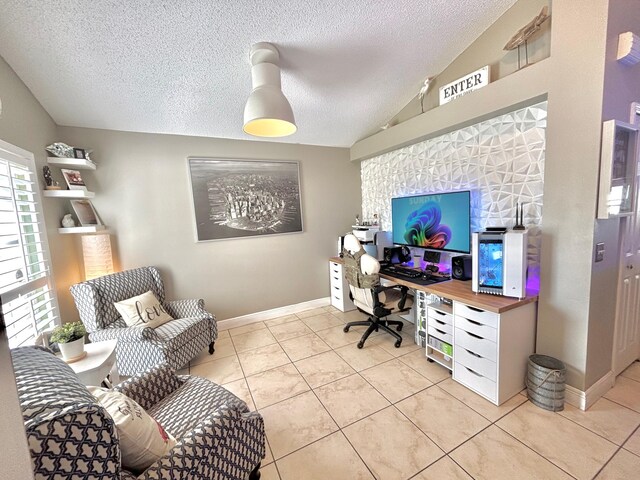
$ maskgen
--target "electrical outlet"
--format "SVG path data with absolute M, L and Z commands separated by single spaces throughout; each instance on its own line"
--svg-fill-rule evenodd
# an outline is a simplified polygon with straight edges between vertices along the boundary
M 595 255 L 595 262 L 600 262 L 604 260 L 605 246 L 605 244 L 601 242 L 596 244 Z

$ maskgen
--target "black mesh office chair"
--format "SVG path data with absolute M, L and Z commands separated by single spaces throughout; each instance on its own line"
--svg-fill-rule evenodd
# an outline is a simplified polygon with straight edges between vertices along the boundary
M 377 259 L 365 253 L 357 238 L 351 234 L 345 236 L 343 254 L 346 279 L 349 285 L 351 298 L 358 310 L 370 315 L 367 321 L 348 322 L 343 331 L 347 333 L 352 326 L 369 326 L 356 346 L 363 348 L 365 342 L 372 332 L 382 329 L 396 338 L 395 347 L 400 348 L 403 338 L 398 332 L 402 330 L 403 322 L 385 319 L 389 314 L 409 311 L 413 303 L 413 298 L 409 296 L 407 287 L 397 285 L 384 287 L 380 285 L 379 278 L 380 265 Z M 389 327 L 396 327 L 395 331 Z

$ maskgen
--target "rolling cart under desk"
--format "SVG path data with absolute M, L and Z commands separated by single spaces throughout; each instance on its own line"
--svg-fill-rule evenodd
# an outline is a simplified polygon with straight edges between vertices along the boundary
M 417 291 L 414 309 L 417 308 L 416 326 L 426 319 L 426 336 L 436 340 L 440 349 L 431 346 L 427 340 L 426 353 L 428 358 L 439 363 L 452 370 L 452 378 L 498 406 L 523 389 L 528 357 L 535 352 L 537 305 L 537 295 L 529 295 L 523 299 L 472 293 L 470 281 L 452 280 L 424 286 L 414 283 L 410 280 L 380 274 L 381 278 Z M 452 304 L 437 302 L 427 302 L 427 294 L 432 294 L 444 299 L 451 300 Z M 330 265 L 341 267 L 343 262 L 340 257 L 331 257 Z M 348 287 L 341 298 L 348 296 Z

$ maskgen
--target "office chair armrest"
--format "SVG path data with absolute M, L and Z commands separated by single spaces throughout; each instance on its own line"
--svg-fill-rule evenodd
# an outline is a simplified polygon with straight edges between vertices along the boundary
M 399 289 L 402 295 L 400 300 L 398 303 L 398 309 L 403 311 L 408 295 L 408 291 L 409 291 L 408 287 L 401 285 L 391 285 L 385 286 L 379 285 L 373 290 L 374 300 L 376 305 L 380 304 L 378 294 L 387 290 L 395 289 Z

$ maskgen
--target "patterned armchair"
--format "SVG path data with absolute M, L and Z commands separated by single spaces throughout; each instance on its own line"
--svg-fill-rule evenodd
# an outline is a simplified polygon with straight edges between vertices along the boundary
M 12 351 L 17 387 L 36 480 L 55 478 L 66 479 L 135 479 L 232 480 L 259 479 L 259 465 L 265 453 L 265 437 L 263 420 L 259 413 L 249 411 L 245 403 L 223 388 L 205 379 L 188 376 L 177 376 L 167 365 L 160 365 L 115 387 L 137 402 L 179 441 L 174 448 L 138 476 L 122 469 L 118 437 L 113 420 L 81 383 L 71 368 L 46 349 L 39 347 L 21 347 Z
M 184 300 L 165 302 L 164 286 L 158 270 L 154 267 L 143 267 L 116 273 L 73 285 L 70 289 L 82 321 L 88 332 L 91 341 L 99 341 L 117 339 L 116 354 L 119 373 L 126 376 L 134 375 L 160 363 L 165 363 L 177 370 L 201 352 L 205 347 L 209 346 L 209 353 L 213 353 L 217 332 L 215 317 L 204 309 L 204 300 Z M 145 293 L 151 290 L 160 302 L 174 319 L 154 329 L 150 328 L 128 327 L 115 308 L 114 303 Z

